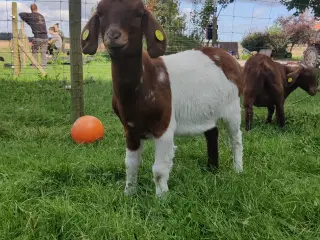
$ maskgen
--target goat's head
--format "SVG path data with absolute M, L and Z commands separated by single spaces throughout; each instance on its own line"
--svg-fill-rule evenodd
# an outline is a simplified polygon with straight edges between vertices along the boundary
M 108 50 L 110 55 L 115 57 L 141 54 L 142 46 L 142 39 L 144 34 L 147 42 L 147 50 L 151 58 L 155 58 L 164 54 L 166 50 L 167 42 L 163 28 L 158 24 L 152 15 L 144 6 L 141 0 L 101 0 L 97 6 L 97 10 L 90 19 L 82 31 L 81 36 L 82 53 L 92 55 L 96 53 L 98 46 L 98 40 L 100 33 L 104 44 Z
M 320 75 L 319 70 L 315 68 L 308 67 L 302 66 L 304 65 L 300 65 L 295 67 L 291 66 L 286 66 L 287 76 L 286 83 L 286 87 L 290 87 L 294 85 L 295 85 L 301 88 L 309 94 L 309 95 L 314 96 L 319 91 L 318 86 L 319 88 Z

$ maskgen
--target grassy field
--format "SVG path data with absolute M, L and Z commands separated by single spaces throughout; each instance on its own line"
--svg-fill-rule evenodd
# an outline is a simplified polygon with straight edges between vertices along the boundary
M 281 130 L 274 124 L 267 126 L 264 122 L 266 109 L 255 109 L 254 130 L 248 134 L 243 132 L 244 152 L 244 174 L 236 175 L 232 168 L 232 156 L 224 127 L 220 122 L 220 153 L 221 169 L 216 175 L 204 170 L 206 163 L 206 148 L 203 136 L 176 138 L 177 151 L 169 183 L 170 192 L 166 199 L 159 200 L 154 197 L 155 192 L 151 171 L 154 147 L 152 142 L 147 142 L 140 171 L 138 196 L 124 197 L 125 171 L 124 165 L 125 143 L 121 125 L 111 109 L 111 93 L 110 65 L 102 62 L 91 62 L 84 67 L 86 81 L 85 88 L 85 113 L 100 118 L 106 129 L 106 137 L 100 142 L 89 146 L 75 145 L 70 136 L 70 92 L 63 89 L 61 81 L 69 78 L 69 66 L 49 66 L 47 78 L 38 80 L 37 70 L 24 68 L 22 76 L 15 80 L 11 79 L 10 71 L 0 66 L 0 113 L 0 239 L 12 240 L 17 239 L 211 239 L 313 239 L 320 239 L 320 95 L 294 103 L 307 95 L 299 90 L 288 98 L 285 109 L 287 120 L 286 128 Z

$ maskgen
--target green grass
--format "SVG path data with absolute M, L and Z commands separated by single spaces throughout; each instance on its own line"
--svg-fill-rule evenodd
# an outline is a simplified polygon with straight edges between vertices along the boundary
M 320 239 L 320 95 L 291 105 L 307 94 L 298 90 L 287 100 L 286 107 L 287 127 L 282 131 L 274 124 L 268 125 L 264 124 L 266 109 L 255 109 L 254 129 L 248 134 L 243 131 L 244 155 L 244 174 L 236 175 L 232 168 L 232 156 L 225 129 L 220 124 L 220 155 L 221 169 L 216 175 L 204 170 L 206 163 L 206 148 L 203 136 L 176 138 L 177 151 L 169 182 L 169 195 L 163 200 L 156 200 L 151 168 L 154 148 L 152 142 L 147 142 L 139 175 L 139 191 L 136 197 L 124 197 L 125 171 L 124 164 L 125 142 L 121 125 L 112 111 L 111 104 L 112 87 L 110 76 L 110 64 L 94 62 L 85 66 L 85 113 L 100 118 L 106 129 L 106 136 L 100 143 L 84 146 L 75 144 L 70 136 L 70 98 L 70 92 L 61 88 L 61 78 L 68 77 L 68 66 L 49 66 L 47 79 L 37 80 L 36 70 L 24 69 L 22 75 L 16 80 L 10 79 L 10 72 L 0 67 L 1 73 L 5 72 L 0 83 L 0 220 L 0 239 L 175 239 L 313 239 Z

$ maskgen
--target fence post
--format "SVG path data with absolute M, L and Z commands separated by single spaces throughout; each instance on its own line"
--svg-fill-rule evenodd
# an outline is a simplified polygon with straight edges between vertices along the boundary
M 13 60 L 14 66 L 13 64 L 14 70 L 14 74 L 15 76 L 19 76 L 21 72 L 21 65 L 19 53 L 19 42 L 18 35 L 18 21 L 17 4 L 16 2 L 12 2 L 12 24 L 13 42 L 12 40 L 13 46 Z
M 72 122 L 73 122 L 80 117 L 84 115 L 84 111 L 83 88 L 83 69 L 82 52 L 80 39 L 81 31 L 81 1 L 69 0 L 69 18 L 70 40 L 70 54 L 71 76 L 71 85 L 72 107 L 72 111 L 71 118 Z
M 26 38 L 24 28 L 24 23 L 22 20 L 21 24 L 21 28 L 19 32 L 19 36 L 24 45 L 25 45 L 25 36 Z M 25 53 L 23 53 L 21 57 L 22 57 L 22 66 L 24 66 L 25 68 L 26 64 L 26 58 L 27 58 Z

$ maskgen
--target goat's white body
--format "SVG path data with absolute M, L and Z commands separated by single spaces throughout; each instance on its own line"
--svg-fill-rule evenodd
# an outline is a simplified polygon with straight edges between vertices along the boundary
M 237 172 L 242 172 L 242 134 L 240 128 L 241 118 L 240 99 L 237 86 L 228 79 L 220 68 L 207 56 L 200 51 L 189 50 L 172 55 L 162 57 L 168 71 L 171 88 L 172 98 L 172 108 L 170 124 L 168 128 L 160 138 L 155 139 L 155 161 L 153 167 L 153 172 L 157 195 L 161 195 L 168 191 L 168 187 L 167 183 L 171 169 L 173 165 L 173 159 L 176 148 L 174 144 L 174 135 L 192 135 L 202 133 L 214 128 L 218 119 L 223 119 L 227 124 L 234 157 L 234 167 Z M 130 193 L 135 191 L 136 182 L 140 160 L 141 148 L 135 152 L 131 152 L 127 150 L 126 159 L 127 172 L 126 193 Z M 164 74 L 159 71 L 157 81 L 161 84 Z
M 187 51 L 163 57 L 163 59 L 168 71 L 171 85 L 173 112 L 176 123 L 175 135 L 190 135 L 202 133 L 215 127 L 217 119 L 225 117 L 231 112 L 226 111 L 226 107 L 231 104 L 239 105 L 238 89 L 236 85 L 227 79 L 221 68 L 217 66 L 211 59 L 200 51 L 187 50 Z M 233 114 L 238 115 L 239 111 Z

